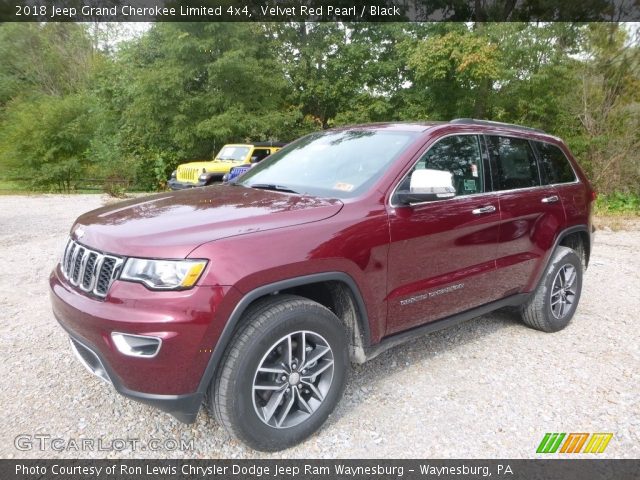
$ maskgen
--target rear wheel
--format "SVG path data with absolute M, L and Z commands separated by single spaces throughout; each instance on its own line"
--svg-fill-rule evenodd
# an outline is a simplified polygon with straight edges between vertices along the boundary
M 533 328 L 546 332 L 556 332 L 566 327 L 574 315 L 580 298 L 582 286 L 583 266 L 582 260 L 576 251 L 566 247 L 560 246 L 556 250 L 542 280 L 533 295 L 522 307 L 522 316 L 524 323 Z
M 248 311 L 243 326 L 236 334 L 210 387 L 209 397 L 212 409 L 218 419 L 231 434 L 257 450 L 274 451 L 294 445 L 315 432 L 325 421 L 339 400 L 344 389 L 349 363 L 346 331 L 340 320 L 325 307 L 307 299 L 290 295 L 281 295 L 263 300 Z

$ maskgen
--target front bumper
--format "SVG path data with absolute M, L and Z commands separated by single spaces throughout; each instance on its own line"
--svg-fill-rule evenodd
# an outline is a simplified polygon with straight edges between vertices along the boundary
M 200 187 L 209 185 L 213 181 L 221 181 L 224 175 L 223 172 L 219 174 L 212 174 L 208 176 L 207 180 L 200 180 L 196 183 L 181 182 L 173 178 L 168 181 L 168 185 L 171 190 L 180 190 L 184 189 Z
M 203 186 L 206 184 L 203 182 L 194 183 L 180 182 L 175 179 L 171 179 L 168 181 L 168 185 L 171 190 L 179 190 Z
M 114 386 L 120 394 L 157 407 L 188 423 L 194 421 L 206 390 L 202 384 L 203 374 L 228 316 L 225 304 L 233 300 L 235 290 L 230 287 L 198 287 L 183 291 L 151 291 L 139 284 L 115 280 L 105 300 L 93 298 L 77 290 L 66 282 L 57 267 L 50 276 L 50 290 L 53 313 L 58 321 L 71 337 L 75 349 L 89 370 Z M 122 354 L 113 342 L 112 332 L 152 336 L 162 339 L 162 346 L 155 357 L 133 357 Z
M 72 350 L 80 362 L 89 372 L 112 385 L 118 393 L 139 402 L 150 405 L 170 414 L 183 423 L 194 423 L 204 397 L 203 393 L 198 392 L 180 395 L 170 395 L 150 394 L 131 390 L 123 386 L 119 379 L 113 372 L 94 347 L 90 347 L 86 341 L 81 339 L 68 331 Z

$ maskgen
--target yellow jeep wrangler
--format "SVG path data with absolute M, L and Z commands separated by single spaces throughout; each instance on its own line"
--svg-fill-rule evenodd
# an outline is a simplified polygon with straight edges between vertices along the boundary
M 182 164 L 173 172 L 168 182 L 169 187 L 174 190 L 208 185 L 219 180 L 234 167 L 239 165 L 256 163 L 282 148 L 284 144 L 269 142 L 262 142 L 251 144 L 225 144 L 213 160 L 205 161 L 198 161 Z

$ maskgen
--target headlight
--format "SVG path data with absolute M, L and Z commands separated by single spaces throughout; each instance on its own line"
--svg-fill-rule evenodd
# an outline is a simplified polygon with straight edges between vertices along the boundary
M 198 280 L 207 263 L 207 260 L 155 260 L 147 259 L 129 258 L 126 262 L 119 279 L 129 281 L 140 282 L 151 288 L 160 289 L 183 289 L 192 287 Z
M 174 170 L 171 174 L 171 178 L 176 178 L 177 174 L 177 170 Z
M 199 180 L 202 181 L 206 181 L 208 178 L 208 174 L 202 174 L 199 176 Z

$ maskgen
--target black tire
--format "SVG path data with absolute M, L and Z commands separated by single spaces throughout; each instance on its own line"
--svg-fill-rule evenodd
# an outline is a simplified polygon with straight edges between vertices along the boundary
M 545 273 L 536 290 L 523 306 L 521 312 L 524 323 L 533 328 L 545 332 L 558 332 L 567 326 L 575 313 L 581 295 L 583 272 L 583 261 L 577 252 L 567 247 L 559 246 L 554 253 Z M 575 272 L 575 278 L 571 285 L 560 288 L 558 282 L 562 283 L 564 276 L 568 275 L 570 280 L 571 274 L 566 272 Z M 568 290 L 569 286 L 573 288 L 573 293 Z
M 235 335 L 226 351 L 216 375 L 210 385 L 208 395 L 209 408 L 229 433 L 256 450 L 267 451 L 278 451 L 299 443 L 319 429 L 334 409 L 343 393 L 350 366 L 347 341 L 347 332 L 341 321 L 327 308 L 308 299 L 291 295 L 276 295 L 259 301 L 247 311 L 241 327 Z M 283 382 L 288 389 L 285 393 L 278 393 L 282 401 L 271 403 L 278 406 L 270 421 L 277 423 L 278 418 L 287 418 L 291 425 L 278 426 L 265 423 L 266 400 L 254 392 L 254 381 L 259 385 L 266 374 L 256 371 L 268 361 L 287 369 L 285 362 L 270 361 L 281 352 L 273 347 L 280 348 L 287 345 L 294 345 L 288 358 L 293 360 L 293 366 L 303 350 L 308 351 L 307 363 L 299 361 L 299 382 L 291 383 L 296 368 L 291 369 L 286 380 L 275 372 L 268 382 Z M 312 379 L 325 389 L 322 401 L 317 399 L 304 383 L 302 372 L 303 363 L 311 365 L 305 372 L 318 371 L 322 365 L 329 364 L 332 358 L 333 362 L 330 380 L 327 370 Z M 321 361 L 326 363 L 309 363 L 313 357 L 326 349 L 327 344 L 330 349 L 331 359 L 323 356 Z M 302 400 L 307 408 L 313 402 L 316 410 L 304 412 Z M 282 413 L 292 397 L 290 414 Z M 295 339 L 290 342 L 278 343 L 283 337 Z M 314 397 L 304 401 L 303 392 Z M 261 392 L 265 396 L 276 395 L 276 392 Z M 308 415 L 303 421 L 298 417 Z

